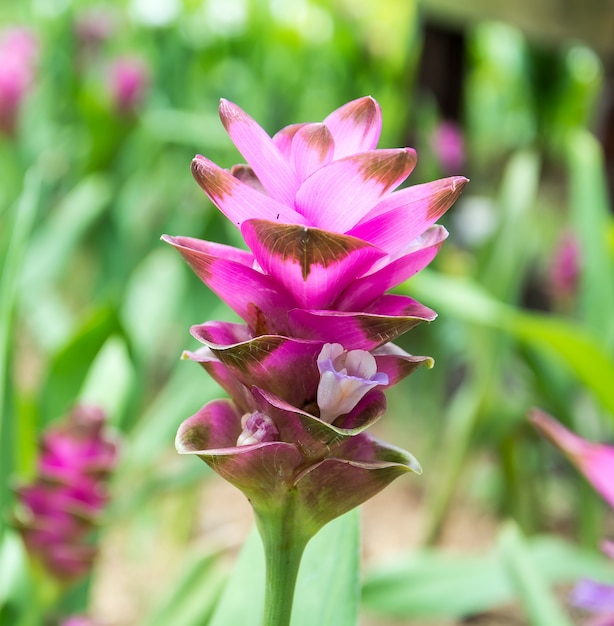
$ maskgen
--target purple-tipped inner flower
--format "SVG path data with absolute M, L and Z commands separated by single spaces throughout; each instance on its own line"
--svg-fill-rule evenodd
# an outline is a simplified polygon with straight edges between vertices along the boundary
M 369 352 L 362 350 L 354 350 L 346 351 L 341 344 L 326 343 L 323 347 L 317 360 L 319 370 L 321 375 L 317 393 L 317 401 L 320 412 L 320 419 L 331 424 L 336 418 L 351 411 L 367 392 L 378 385 L 387 385 L 389 381 L 388 375 L 377 371 L 376 359 Z
M 272 419 L 262 412 L 257 411 L 253 413 L 247 413 L 242 417 L 241 422 L 243 429 L 237 440 L 237 446 L 242 446 L 271 441 L 276 441 L 280 438 L 278 430 Z

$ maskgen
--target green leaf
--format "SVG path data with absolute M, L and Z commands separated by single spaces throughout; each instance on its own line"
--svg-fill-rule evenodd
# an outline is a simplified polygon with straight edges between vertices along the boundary
M 557 316 L 523 311 L 498 301 L 476 283 L 466 278 L 456 278 L 424 270 L 410 282 L 411 289 L 404 288 L 408 293 L 450 317 L 454 317 L 463 321 L 491 327 L 513 335 L 519 340 L 557 357 L 559 362 L 592 392 L 614 419 L 614 395 L 611 382 L 614 378 L 614 360 L 604 348 L 604 343 L 582 324 L 570 322 Z
M 614 257 L 609 249 L 608 230 L 612 223 L 612 217 L 609 204 L 602 147 L 594 136 L 585 130 L 577 130 L 570 133 L 567 144 L 567 155 L 570 174 L 570 197 L 571 221 L 580 240 L 581 254 L 581 266 L 579 302 L 582 317 L 589 327 L 603 336 L 605 343 L 610 343 L 614 338 Z
M 359 512 L 355 510 L 327 524 L 308 544 L 303 557 L 296 588 L 291 626 L 355 626 L 358 620 L 359 598 Z M 239 624 L 259 624 L 263 610 L 264 582 L 264 559 L 260 538 L 255 528 L 245 543 L 210 626 L 235 626 Z
M 499 546 L 503 562 L 515 590 L 526 612 L 531 624 L 535 626 L 572 626 L 571 622 L 558 603 L 541 571 L 536 566 L 535 562 L 525 541 L 516 525 L 510 522 L 503 529 L 499 538 Z
M 97 405 L 103 409 L 108 417 L 109 422 L 120 428 L 124 425 L 120 422 L 128 401 L 129 396 L 135 377 L 135 371 L 125 341 L 117 336 L 109 336 L 90 365 L 85 380 L 79 393 L 79 403 Z
M 64 414 L 78 399 L 79 392 L 85 381 L 91 364 L 109 337 L 114 334 L 122 334 L 121 326 L 114 308 L 109 305 L 96 310 L 82 325 L 64 346 L 55 355 L 50 365 L 47 378 L 41 396 L 41 406 L 44 424 L 57 417 Z
M 171 624 L 175 626 L 202 626 L 207 623 L 216 605 L 225 580 L 219 566 L 219 554 L 212 554 L 204 555 L 199 553 L 190 557 L 185 567 L 176 581 L 164 596 L 158 605 L 143 622 L 143 626 L 167 626 Z
M 601 555 L 574 545 L 552 536 L 543 536 L 523 543 L 521 557 L 510 553 L 517 548 L 517 539 L 510 536 L 507 526 L 502 532 L 500 543 L 504 548 L 479 555 L 450 555 L 441 551 L 429 550 L 415 552 L 392 564 L 373 571 L 366 575 L 363 587 L 363 604 L 371 612 L 397 618 L 460 618 L 485 612 L 518 599 L 529 602 L 524 596 L 526 579 L 517 580 L 529 562 L 542 587 L 546 584 L 570 583 L 586 576 L 607 583 L 614 583 L 614 574 L 610 561 Z M 556 622 L 535 622 L 554 626 Z
M 112 183 L 100 174 L 95 174 L 85 179 L 66 195 L 37 231 L 29 247 L 23 275 L 22 292 L 27 303 L 38 294 L 32 292 L 59 275 L 64 268 L 72 252 L 86 231 L 104 211 L 112 196 Z
M 8 477 L 14 469 L 15 457 L 21 452 L 26 457 L 30 457 L 30 451 L 25 449 L 19 450 L 23 433 L 34 430 L 32 419 L 28 419 L 23 423 L 8 418 L 8 413 L 11 402 L 9 398 L 8 376 L 10 365 L 10 355 L 14 348 L 12 340 L 13 330 L 13 317 L 15 313 L 18 288 L 22 275 L 22 262 L 39 201 L 40 195 L 40 177 L 36 171 L 30 170 L 25 178 L 23 193 L 14 208 L 14 216 L 6 253 L 2 259 L 2 269 L 0 275 L 0 511 L 4 510 L 11 497 L 8 487 Z M 0 533 L 6 521 L 4 516 L 0 516 Z

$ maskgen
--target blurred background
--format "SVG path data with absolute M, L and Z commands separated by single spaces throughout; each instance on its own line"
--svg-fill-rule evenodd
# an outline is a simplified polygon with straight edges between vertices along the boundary
M 522 589 L 505 581 L 507 525 L 512 522 L 537 570 L 568 611 L 567 590 L 580 575 L 614 581 L 597 550 L 600 538 L 614 531 L 614 519 L 596 495 L 526 421 L 527 410 L 539 405 L 586 438 L 612 442 L 614 418 L 614 232 L 611 208 L 614 189 L 614 2 L 610 0 L 489 3 L 483 0 L 147 0 L 95 2 L 74 0 L 24 0 L 0 5 L 0 525 L 0 622 L 15 625 L 33 583 L 23 549 L 11 523 L 15 484 L 35 475 L 40 434 L 78 402 L 100 406 L 122 439 L 121 460 L 113 475 L 110 504 L 97 535 L 101 548 L 92 576 L 63 602 L 81 612 L 89 596 L 89 613 L 107 626 L 205 624 L 252 519 L 248 504 L 196 459 L 177 457 L 172 443 L 179 423 L 222 392 L 195 363 L 179 361 L 182 350 L 195 348 L 189 325 L 231 315 L 159 237 L 164 233 L 238 244 L 238 235 L 211 204 L 190 175 L 189 162 L 198 151 L 225 168 L 242 160 L 216 116 L 220 96 L 236 102 L 272 134 L 289 123 L 320 120 L 348 100 L 371 94 L 383 107 L 384 125 L 380 147 L 414 146 L 420 158 L 409 184 L 461 173 L 472 180 L 443 221 L 451 236 L 429 269 L 399 289 L 438 311 L 439 319 L 408 332 L 401 343 L 408 352 L 434 356 L 436 368 L 417 372 L 390 394 L 388 415 L 375 432 L 416 454 L 425 469 L 423 477 L 402 478 L 364 507 L 363 619 L 365 624 L 526 624 L 527 599 Z

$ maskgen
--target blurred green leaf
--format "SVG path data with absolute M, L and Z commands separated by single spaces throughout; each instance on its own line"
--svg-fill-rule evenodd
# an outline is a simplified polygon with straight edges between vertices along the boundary
M 216 605 L 225 581 L 225 577 L 222 573 L 219 564 L 220 554 L 211 554 L 205 555 L 199 552 L 191 555 L 177 580 L 171 586 L 158 605 L 143 622 L 142 626 L 201 626 L 207 624 Z
M 79 393 L 79 403 L 97 405 L 104 410 L 110 422 L 117 427 L 122 427 L 121 421 L 135 377 L 135 370 L 125 343 L 121 337 L 110 335 L 96 355 L 88 370 L 86 378 Z
M 22 277 L 22 264 L 40 196 L 40 177 L 36 171 L 30 170 L 25 177 L 22 195 L 14 207 L 14 215 L 6 252 L 2 261 L 2 270 L 0 276 L 0 511 L 4 509 L 6 500 L 10 497 L 7 478 L 12 470 L 19 436 L 15 431 L 15 420 L 9 420 L 8 413 L 11 402 L 8 394 L 10 356 L 14 348 L 12 336 L 14 326 L 13 321 L 15 310 L 19 283 Z M 7 521 L 0 515 L 0 531 Z M 31 423 L 21 425 L 24 430 L 31 430 Z M 11 380 L 10 385 L 15 385 Z
M 367 574 L 363 586 L 363 602 L 366 608 L 375 613 L 400 618 L 422 617 L 427 618 L 460 618 L 485 612 L 524 596 L 527 581 L 525 569 L 530 562 L 539 585 L 576 582 L 580 577 L 589 577 L 606 582 L 614 582 L 614 573 L 608 560 L 600 555 L 575 546 L 555 537 L 545 536 L 528 541 L 519 549 L 517 539 L 509 536 L 509 527 L 504 527 L 500 538 L 501 550 L 494 549 L 485 554 L 463 556 L 446 554 L 436 550 L 418 551 L 391 565 L 379 568 Z M 539 626 L 558 623 L 546 621 L 534 622 Z M 522 549 L 522 554 L 513 551 Z
M 560 362 L 584 385 L 588 388 L 608 411 L 614 417 L 614 395 L 611 382 L 614 378 L 614 360 L 604 348 L 602 342 L 587 329 L 580 325 L 556 316 L 523 311 L 507 305 L 495 299 L 476 283 L 466 278 L 455 278 L 426 270 L 415 277 L 404 290 L 446 315 L 465 321 L 499 329 L 536 348 L 556 354 Z
M 567 145 L 567 152 L 570 175 L 570 193 L 571 221 L 580 240 L 581 262 L 579 304 L 581 316 L 588 326 L 601 336 L 605 344 L 611 345 L 614 341 L 614 256 L 609 248 L 608 231 L 612 224 L 612 219 L 606 181 L 602 147 L 594 136 L 586 130 L 578 130 L 570 133 Z
M 549 588 L 548 582 L 537 567 L 529 548 L 516 525 L 511 522 L 504 526 L 499 538 L 499 547 L 503 563 L 511 581 L 514 589 L 522 604 L 530 621 L 533 626 L 572 626 L 571 622 L 565 614 Z M 563 562 L 560 567 L 565 567 Z
M 62 199 L 37 230 L 28 249 L 23 275 L 22 292 L 29 304 L 36 295 L 36 289 L 53 278 L 57 277 L 64 268 L 74 249 L 78 245 L 86 231 L 104 211 L 112 197 L 113 186 L 109 178 L 100 174 L 93 174 L 81 181 Z
M 537 195 L 540 170 L 540 160 L 538 154 L 534 151 L 525 150 L 514 153 L 506 165 L 497 203 L 498 212 L 501 216 L 497 234 L 488 246 L 487 255 L 480 255 L 479 276 L 478 282 L 485 286 L 492 295 L 503 302 L 513 302 L 517 300 L 527 266 L 531 259 L 532 248 L 537 244 L 530 224 L 536 219 L 531 213 Z
M 356 626 L 358 617 L 359 586 L 359 513 L 355 510 L 327 524 L 308 544 L 302 561 L 296 588 L 291 626 Z M 210 626 L 234 626 L 238 624 L 258 624 L 263 611 L 264 587 L 264 559 L 260 538 L 255 528 L 245 544 L 225 589 Z
M 43 418 L 43 424 L 47 424 L 51 420 L 65 413 L 78 400 L 79 392 L 87 377 L 90 366 L 109 337 L 114 334 L 124 334 L 114 306 L 104 306 L 94 311 L 90 316 L 76 331 L 70 339 L 55 355 L 51 361 L 41 395 L 41 411 Z

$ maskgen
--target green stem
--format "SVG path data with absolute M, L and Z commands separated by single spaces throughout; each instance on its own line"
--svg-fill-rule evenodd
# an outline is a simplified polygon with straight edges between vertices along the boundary
M 279 509 L 263 513 L 256 511 L 256 518 L 259 531 L 263 542 L 266 568 L 264 617 L 263 626 L 289 626 L 290 622 L 295 588 L 301 560 L 305 547 L 311 536 L 306 534 L 295 519 L 295 509 L 293 499 L 289 498 Z

